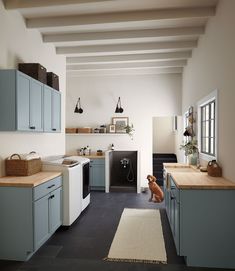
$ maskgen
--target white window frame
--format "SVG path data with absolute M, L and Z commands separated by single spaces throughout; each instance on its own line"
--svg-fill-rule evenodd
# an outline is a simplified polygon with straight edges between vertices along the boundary
M 199 154 L 199 158 L 204 160 L 209 161 L 214 159 L 217 160 L 218 154 L 218 147 L 217 149 L 218 143 L 218 90 L 216 89 L 213 91 L 208 95 L 199 101 L 198 101 L 197 105 L 198 119 L 197 117 L 198 129 L 198 136 L 197 134 L 198 142 Z M 209 103 L 214 100 L 215 102 L 215 156 L 209 155 L 201 152 L 201 107 Z

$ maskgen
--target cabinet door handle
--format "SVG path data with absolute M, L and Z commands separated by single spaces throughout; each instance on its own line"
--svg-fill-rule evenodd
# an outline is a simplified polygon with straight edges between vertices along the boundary
M 49 189 L 55 186 L 55 184 L 51 185 L 46 188 Z
M 171 200 L 174 200 L 176 198 L 174 196 L 170 196 Z
M 56 131 L 56 128 L 53 128 L 52 131 Z
M 54 195 L 51 195 L 50 198 L 51 199 L 55 197 Z
M 34 126 L 30 126 L 30 129 L 36 129 L 36 127 Z

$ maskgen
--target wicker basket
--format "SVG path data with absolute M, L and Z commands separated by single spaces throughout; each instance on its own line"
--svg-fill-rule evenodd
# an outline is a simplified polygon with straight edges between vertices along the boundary
M 41 159 L 39 157 L 38 159 L 26 160 L 21 159 L 21 158 L 19 154 L 12 154 L 10 158 L 5 160 L 5 167 L 6 175 L 9 176 L 27 176 L 32 175 L 41 171 L 42 165 Z M 19 158 L 17 159 L 13 159 L 16 155 Z
M 77 133 L 77 128 L 66 128 L 65 131 L 67 133 Z
M 92 133 L 92 128 L 88 127 L 81 127 L 77 128 L 77 133 Z

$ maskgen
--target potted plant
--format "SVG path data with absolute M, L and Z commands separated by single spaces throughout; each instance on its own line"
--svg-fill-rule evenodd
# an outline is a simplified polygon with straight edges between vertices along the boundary
M 134 127 L 132 123 L 131 125 L 128 125 L 124 127 L 126 131 L 126 132 L 131 138 L 133 141 L 133 136 L 135 129 L 134 131 Z
M 180 149 L 183 149 L 185 153 L 186 154 L 184 155 L 189 157 L 189 163 L 193 165 L 196 165 L 197 164 L 198 156 L 198 150 L 197 141 L 196 139 L 192 139 L 190 140 L 184 144 L 182 145 L 180 145 Z

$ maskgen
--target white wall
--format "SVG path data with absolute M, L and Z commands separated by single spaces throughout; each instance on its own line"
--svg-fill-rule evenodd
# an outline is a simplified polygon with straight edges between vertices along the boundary
M 73 153 L 78 148 L 88 145 L 95 151 L 98 149 L 106 150 L 111 143 L 115 144 L 116 149 L 135 149 L 140 150 L 141 161 L 140 176 L 141 182 L 143 186 L 147 185 L 146 178 L 147 174 L 152 173 L 152 116 L 169 116 L 176 115 L 181 113 L 181 75 L 175 74 L 169 75 L 134 75 L 79 77 L 68 77 L 67 83 L 66 118 L 66 127 L 79 127 L 88 126 L 95 127 L 99 125 L 111 123 L 111 118 L 115 116 L 124 116 L 129 117 L 129 121 L 134 125 L 135 131 L 133 140 L 130 139 L 128 135 L 114 136 L 96 136 L 92 135 L 86 136 L 76 136 L 68 135 L 66 138 L 66 153 Z M 78 97 L 81 97 L 81 101 L 84 114 L 74 114 L 73 112 Z M 121 114 L 114 114 L 117 101 L 120 95 L 124 112 Z
M 25 23 L 21 15 L 15 11 L 6 11 L 1 0 L 0 3 L 0 69 L 16 69 L 19 62 L 30 62 L 41 63 L 48 71 L 52 71 L 60 76 L 60 88 L 62 91 L 62 131 L 64 131 L 65 97 L 65 74 L 65 58 L 57 55 L 56 56 L 54 46 L 43 44 L 40 33 L 36 30 L 30 30 L 26 29 Z M 0 172 L 0 176 L 4 174 L 4 163 L 2 160 L 13 153 L 25 153 L 33 150 L 39 152 L 42 156 L 47 155 L 60 154 L 65 152 L 65 139 L 64 132 L 59 134 L 35 133 L 2 132 L 1 132 L 0 133 L 0 159 L 1 163 Z
M 206 29 L 205 35 L 202 36 L 199 41 L 198 48 L 194 49 L 192 57 L 184 71 L 183 80 L 183 99 L 182 108 L 184 113 L 190 105 L 196 105 L 197 101 L 207 95 L 215 89 L 218 89 L 219 103 L 219 110 L 218 119 L 219 123 L 218 146 L 218 160 L 223 168 L 223 175 L 227 178 L 235 181 L 235 172 L 234 161 L 235 145 L 234 141 L 235 127 L 235 123 L 234 119 L 235 113 L 235 56 L 234 52 L 235 44 L 234 18 L 235 10 L 235 1 L 231 0 L 220 0 L 217 9 L 216 16 L 210 19 Z
M 154 117 L 153 120 L 153 153 L 174 153 L 175 151 L 175 135 L 173 131 L 173 116 L 164 116 L 162 117 Z

